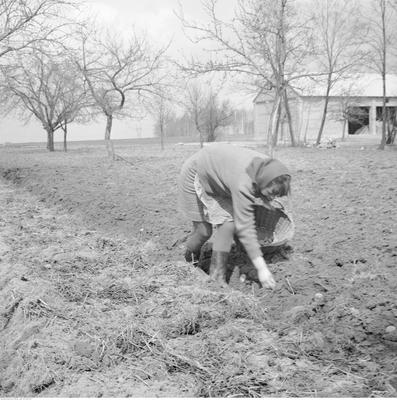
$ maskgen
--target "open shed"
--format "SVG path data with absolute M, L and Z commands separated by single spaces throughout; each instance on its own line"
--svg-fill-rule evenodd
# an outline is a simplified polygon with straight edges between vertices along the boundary
M 382 80 L 380 74 L 361 74 L 353 77 L 336 82 L 330 92 L 327 116 L 322 137 L 324 139 L 336 139 L 358 134 L 377 135 L 381 136 L 382 114 Z M 308 79 L 302 79 L 294 83 L 294 89 L 289 89 L 288 94 L 295 136 L 299 142 L 310 143 L 316 140 L 320 127 L 325 101 L 326 88 L 324 84 Z M 256 139 L 263 140 L 267 138 L 274 95 L 273 90 L 259 92 L 254 101 L 254 134 Z M 389 118 L 396 127 L 397 97 L 397 75 L 387 75 L 386 82 L 387 105 Z M 290 138 L 286 118 L 282 116 L 279 134 L 279 141 L 288 142 Z

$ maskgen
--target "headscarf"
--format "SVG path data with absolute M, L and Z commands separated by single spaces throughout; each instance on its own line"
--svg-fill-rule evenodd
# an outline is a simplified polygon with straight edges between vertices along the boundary
M 255 157 L 252 161 L 247 169 L 247 173 L 256 184 L 261 192 L 269 183 L 276 178 L 282 175 L 290 175 L 289 171 L 285 165 L 276 159 L 267 160 L 259 157 Z

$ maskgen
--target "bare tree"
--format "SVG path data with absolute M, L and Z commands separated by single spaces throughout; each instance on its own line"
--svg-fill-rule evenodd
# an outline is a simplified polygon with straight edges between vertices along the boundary
M 52 41 L 59 38 L 59 31 L 61 26 L 65 25 L 65 10 L 69 7 L 78 5 L 76 1 L 70 0 L 0 0 L 0 59 L 9 54 L 17 52 L 37 44 L 43 41 Z
M 387 113 L 387 100 L 386 77 L 389 67 L 388 58 L 391 52 L 391 47 L 397 38 L 396 33 L 393 29 L 395 29 L 395 21 L 397 17 L 396 4 L 395 0 L 372 0 L 367 20 L 370 27 L 370 33 L 367 38 L 367 43 L 371 51 L 370 53 L 369 66 L 379 73 L 382 78 L 382 135 L 379 149 L 384 150 L 387 139 L 387 122 L 389 119 Z
M 327 115 L 330 93 L 335 84 L 345 78 L 348 74 L 361 65 L 365 55 L 363 48 L 363 39 L 366 35 L 367 29 L 360 18 L 358 4 L 354 2 L 347 2 L 343 0 L 315 0 L 312 6 L 312 28 L 314 33 L 315 41 L 317 63 L 320 71 L 324 73 L 325 77 L 325 99 L 320 126 L 317 137 L 316 143 L 320 144 Z
M 83 79 L 73 64 L 64 59 L 60 60 L 36 50 L 31 50 L 27 55 L 18 58 L 18 68 L 3 68 L 3 72 L 6 78 L 4 88 L 16 100 L 15 104 L 26 119 L 33 116 L 40 121 L 47 134 L 47 147 L 49 151 L 54 151 L 54 132 L 61 127 L 65 131 L 64 141 L 64 147 L 66 151 L 66 126 L 78 117 L 82 109 L 87 106 Z
M 81 56 L 75 60 L 85 78 L 96 108 L 106 118 L 105 141 L 109 157 L 115 161 L 116 157 L 111 137 L 113 119 L 140 114 L 143 109 L 142 104 L 145 100 L 145 96 L 156 94 L 162 79 L 161 71 L 162 61 L 166 48 L 162 48 L 158 50 L 152 50 L 146 40 L 133 32 L 127 37 L 125 33 L 107 33 L 103 35 L 93 32 L 84 31 L 81 36 Z
M 233 113 L 228 101 L 221 101 L 219 97 L 219 91 L 215 90 L 214 86 L 209 86 L 206 91 L 202 85 L 194 84 L 190 84 L 187 89 L 187 101 L 186 107 L 189 114 L 195 125 L 196 129 L 199 132 L 200 146 L 203 147 L 203 141 L 211 142 L 215 141 L 218 129 L 218 128 L 230 125 L 232 122 L 232 117 Z
M 7 77 L 3 75 L 3 72 L 13 70 L 19 67 L 19 59 L 24 51 L 29 52 L 32 48 L 39 47 L 45 42 L 47 48 L 62 42 L 68 34 L 66 27 L 73 24 L 67 15 L 77 10 L 79 2 L 76 0 L 0 0 L 0 83 L 3 92 L 7 93 L 7 96 L 3 96 L 0 100 L 1 108 L 1 114 L 6 115 L 9 111 L 14 109 L 15 104 L 14 102 L 15 98 L 11 98 L 4 88 L 8 84 Z
M 156 127 L 159 131 L 160 139 L 161 149 L 164 150 L 164 145 L 166 133 L 166 129 L 171 116 L 173 116 L 173 112 L 171 102 L 172 104 L 171 98 L 164 93 L 165 92 L 161 92 L 153 98 L 149 106 L 150 112 L 156 120 Z
M 202 3 L 209 20 L 208 24 L 198 24 L 187 21 L 181 11 L 179 16 L 185 28 L 195 36 L 191 39 L 200 43 L 208 42 L 214 46 L 208 50 L 213 53 L 212 60 L 205 62 L 195 59 L 184 69 L 198 73 L 205 73 L 211 71 L 221 71 L 244 77 L 249 85 L 256 91 L 271 91 L 275 94 L 269 133 L 271 144 L 276 136 L 275 131 L 278 125 L 279 108 L 283 107 L 289 123 L 289 128 L 292 146 L 296 144 L 288 99 L 288 89 L 291 85 L 292 81 L 308 74 L 304 67 L 311 51 L 310 46 L 310 34 L 305 21 L 299 21 L 290 0 L 239 0 L 234 20 L 229 22 L 220 19 L 216 10 L 217 0 L 204 0 Z
M 203 116 L 202 117 L 204 106 L 203 95 L 201 91 L 198 86 L 193 86 L 187 89 L 187 93 L 188 97 L 186 105 L 187 110 L 190 117 L 194 122 L 194 125 L 199 135 L 200 146 L 203 147 L 203 143 L 205 139 L 205 135 L 204 128 L 201 123 Z
M 62 69 L 66 66 L 71 67 L 66 73 L 66 75 L 73 80 L 68 82 L 63 88 L 62 93 L 59 101 L 60 103 L 59 109 L 62 110 L 63 119 L 60 124 L 60 127 L 63 133 L 63 148 L 66 153 L 67 149 L 67 137 L 69 124 L 73 122 L 85 123 L 91 120 L 91 115 L 90 110 L 92 106 L 90 99 L 87 95 L 87 88 L 84 80 L 80 74 L 80 71 L 75 69 L 75 65 L 69 61 L 62 65 Z
M 231 125 L 232 121 L 233 112 L 231 108 L 230 103 L 226 100 L 221 101 L 218 96 L 213 92 L 209 92 L 208 99 L 206 107 L 204 111 L 204 122 L 206 127 L 207 135 L 207 141 L 212 142 L 216 141 L 218 133 L 218 128 L 225 127 Z
M 329 118 L 336 121 L 343 121 L 343 125 L 341 139 L 343 142 L 346 138 L 346 131 L 348 131 L 348 122 L 359 122 L 357 119 L 357 112 L 353 114 L 352 110 L 358 107 L 357 99 L 354 95 L 357 89 L 356 83 L 352 82 L 345 86 L 338 94 L 337 103 L 337 107 L 328 111 L 327 112 Z

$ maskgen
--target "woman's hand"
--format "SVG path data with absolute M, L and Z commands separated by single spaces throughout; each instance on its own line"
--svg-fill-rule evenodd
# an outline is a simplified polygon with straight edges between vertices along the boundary
M 266 288 L 274 289 L 276 285 L 276 283 L 274 279 L 272 274 L 268 268 L 263 268 L 259 270 L 258 271 L 258 278 L 262 286 Z
M 266 263 L 263 257 L 258 257 L 251 261 L 252 262 L 257 271 L 258 277 L 259 282 L 261 283 L 262 287 L 273 289 L 275 288 L 276 284 L 272 274 L 268 268 Z

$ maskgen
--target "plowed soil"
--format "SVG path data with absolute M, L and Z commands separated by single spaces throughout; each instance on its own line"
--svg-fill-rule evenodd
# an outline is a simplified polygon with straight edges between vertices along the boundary
M 291 243 L 292 251 L 272 255 L 268 260 L 278 284 L 275 292 L 242 283 L 235 276 L 229 288 L 222 288 L 209 281 L 204 273 L 183 261 L 183 243 L 191 224 L 178 213 L 176 199 L 176 178 L 183 161 L 199 147 L 194 145 L 170 145 L 162 152 L 157 145 L 120 142 L 116 144 L 119 161 L 109 162 L 102 144 L 71 144 L 69 153 L 49 153 L 39 145 L 6 147 L 0 150 L 0 396 L 89 397 L 370 397 L 397 397 L 397 153 L 392 149 L 380 151 L 374 147 L 346 146 L 334 149 L 280 148 L 275 156 L 288 165 L 293 174 L 292 205 L 296 234 Z

